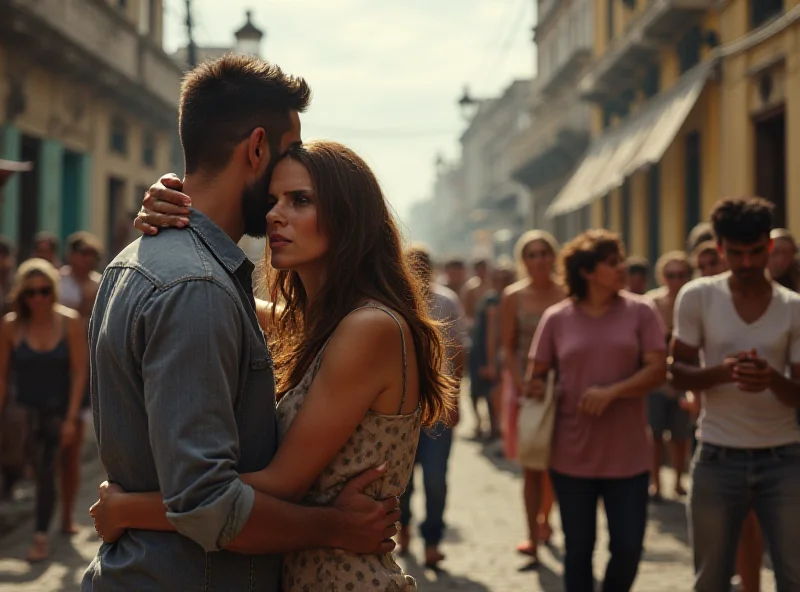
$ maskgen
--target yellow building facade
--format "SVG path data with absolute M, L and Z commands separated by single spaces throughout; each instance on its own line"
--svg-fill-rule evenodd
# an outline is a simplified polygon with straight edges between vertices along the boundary
M 589 205 L 594 226 L 620 231 L 631 252 L 654 259 L 667 250 L 684 249 L 687 235 L 696 223 L 706 220 L 715 202 L 724 196 L 759 195 L 775 202 L 777 223 L 800 233 L 800 168 L 788 164 L 800 160 L 800 0 L 732 0 L 728 2 L 653 2 L 649 0 L 595 0 L 595 47 L 592 65 L 581 83 L 582 96 L 593 104 L 592 130 L 593 144 L 552 209 L 555 215 Z

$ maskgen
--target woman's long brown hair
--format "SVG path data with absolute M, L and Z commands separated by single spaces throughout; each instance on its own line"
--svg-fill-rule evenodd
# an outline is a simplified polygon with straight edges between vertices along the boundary
M 291 149 L 287 156 L 304 165 L 309 172 L 318 199 L 317 206 L 319 228 L 328 238 L 330 247 L 326 257 L 326 280 L 316 298 L 308 304 L 306 294 L 297 272 L 276 270 L 266 263 L 266 279 L 270 302 L 283 304 L 272 308 L 273 339 L 270 345 L 275 361 L 279 395 L 298 384 L 319 352 L 345 316 L 366 299 L 379 302 L 403 316 L 410 328 L 418 362 L 422 423 L 429 426 L 442 419 L 454 405 L 456 390 L 454 380 L 443 373 L 445 349 L 438 327 L 430 317 L 421 282 L 412 272 L 404 258 L 401 238 L 378 182 L 366 163 L 350 149 L 336 142 L 318 141 Z

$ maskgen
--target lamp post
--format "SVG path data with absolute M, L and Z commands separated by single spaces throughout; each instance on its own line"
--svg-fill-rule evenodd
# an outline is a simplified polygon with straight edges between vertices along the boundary
M 480 101 L 472 97 L 468 85 L 465 85 L 463 91 L 462 97 L 458 100 L 458 104 L 461 110 L 462 117 L 467 121 L 470 121 L 476 114 L 480 104 Z

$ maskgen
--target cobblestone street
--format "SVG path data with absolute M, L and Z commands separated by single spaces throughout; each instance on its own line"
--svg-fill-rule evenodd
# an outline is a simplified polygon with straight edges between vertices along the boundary
M 443 550 L 448 556 L 443 566 L 449 571 L 437 574 L 425 571 L 415 559 L 421 557 L 422 550 L 418 539 L 412 543 L 413 556 L 402 561 L 407 570 L 417 578 L 421 590 L 433 592 L 456 590 L 467 592 L 561 591 L 562 540 L 556 527 L 553 549 L 544 549 L 541 555 L 543 566 L 538 572 L 524 571 L 526 561 L 514 553 L 514 548 L 524 535 L 519 476 L 512 465 L 491 460 L 481 445 L 459 437 L 454 447 L 450 477 L 450 496 L 447 514 L 448 534 Z M 77 590 L 81 575 L 98 544 L 84 510 L 79 515 L 82 532 L 70 539 L 53 536 L 53 562 L 32 567 L 22 560 L 28 545 L 32 526 L 29 521 L 0 540 L 0 592 L 49 592 Z M 667 500 L 663 505 L 651 507 L 645 557 L 635 589 L 646 592 L 687 591 L 691 589 L 690 551 L 688 547 L 683 505 Z M 95 460 L 87 466 L 78 508 L 86 509 L 94 499 L 96 484 L 103 478 L 99 465 Z M 607 558 L 607 539 L 601 539 L 597 546 L 595 570 L 599 576 Z M 762 591 L 774 592 L 771 572 L 764 572 Z M 414 502 L 417 517 L 422 513 L 422 495 L 416 495 Z M 471 427 L 470 417 L 465 417 L 462 433 L 468 433 Z M 665 475 L 664 483 L 667 491 L 671 488 L 671 476 Z

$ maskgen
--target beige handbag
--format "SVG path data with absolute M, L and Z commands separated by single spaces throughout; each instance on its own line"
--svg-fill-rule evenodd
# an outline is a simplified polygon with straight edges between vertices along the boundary
M 526 398 L 521 399 L 518 420 L 518 459 L 521 466 L 526 469 L 535 470 L 545 470 L 549 467 L 552 437 L 554 426 L 557 398 L 555 385 L 556 381 L 556 372 L 552 369 L 548 374 L 546 382 L 545 397 L 541 400 Z

